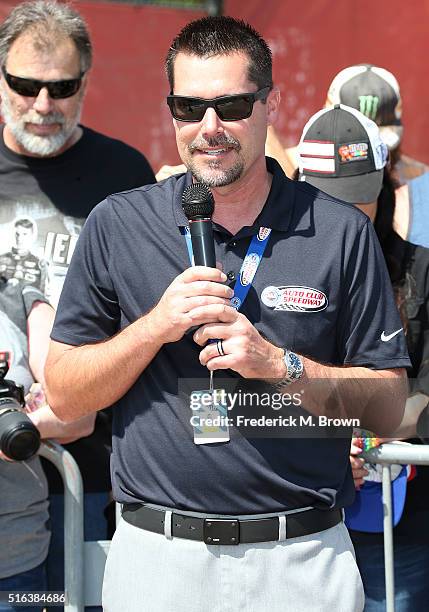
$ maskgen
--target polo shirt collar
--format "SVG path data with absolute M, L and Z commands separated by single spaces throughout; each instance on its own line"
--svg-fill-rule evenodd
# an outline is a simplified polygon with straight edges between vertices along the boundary
M 251 228 L 245 233 L 252 234 L 257 232 L 261 226 L 284 232 L 288 230 L 292 215 L 294 206 L 295 194 L 294 182 L 287 178 L 277 161 L 271 158 L 266 157 L 267 170 L 273 175 L 272 185 L 266 202 L 260 214 Z M 176 222 L 179 227 L 183 227 L 188 225 L 188 221 L 183 211 L 181 200 L 184 189 L 188 186 L 192 184 L 192 176 L 190 172 L 177 177 L 173 197 L 173 212 Z

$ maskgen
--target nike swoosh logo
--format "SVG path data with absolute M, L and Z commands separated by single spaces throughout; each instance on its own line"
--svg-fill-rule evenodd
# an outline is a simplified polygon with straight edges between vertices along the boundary
M 393 338 L 395 336 L 402 331 L 402 327 L 394 332 L 388 335 L 385 334 L 385 331 L 383 331 L 381 335 L 381 339 L 383 342 L 387 342 Z

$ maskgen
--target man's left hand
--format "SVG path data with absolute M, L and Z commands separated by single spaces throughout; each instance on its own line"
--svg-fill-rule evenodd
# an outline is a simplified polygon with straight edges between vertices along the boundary
M 204 325 L 197 330 L 193 336 L 196 343 L 205 347 L 200 354 L 200 362 L 210 370 L 232 369 L 245 378 L 270 379 L 280 379 L 285 376 L 286 370 L 283 360 L 284 349 L 276 347 L 264 338 L 243 314 L 236 312 L 235 320 L 229 323 L 216 323 Z M 217 343 L 208 343 L 213 339 L 221 339 L 224 355 L 219 354 Z

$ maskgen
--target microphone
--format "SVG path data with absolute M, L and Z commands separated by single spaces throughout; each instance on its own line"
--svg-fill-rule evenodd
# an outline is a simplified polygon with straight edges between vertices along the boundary
M 202 183 L 195 183 L 188 186 L 184 191 L 182 197 L 182 207 L 189 222 L 189 227 L 190 231 L 195 265 L 200 265 L 215 268 L 216 262 L 213 231 L 212 224 L 212 217 L 214 210 L 214 199 L 211 191 L 208 186 Z M 213 372 L 210 372 L 210 380 L 212 386 Z M 209 339 L 210 344 L 218 341 L 215 339 Z
M 185 214 L 189 221 L 190 232 L 195 265 L 199 265 L 216 268 L 216 261 L 212 223 L 212 217 L 214 210 L 214 199 L 211 191 L 204 183 L 194 183 L 185 189 L 182 196 L 182 206 Z

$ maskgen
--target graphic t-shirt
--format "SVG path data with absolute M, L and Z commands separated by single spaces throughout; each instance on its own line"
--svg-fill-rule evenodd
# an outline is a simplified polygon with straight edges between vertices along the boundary
M 95 205 L 109 194 L 156 182 L 152 169 L 144 156 L 132 147 L 83 126 L 83 135 L 77 143 L 60 155 L 50 158 L 35 158 L 16 154 L 5 146 L 0 131 L 0 275 L 7 279 L 9 284 L 30 286 L 41 290 L 52 305 L 56 307 L 68 267 L 79 235 L 86 217 Z M 83 475 L 85 491 L 104 491 L 109 489 L 109 455 L 111 440 L 110 417 L 103 412 L 97 415 L 94 434 L 66 446 L 77 461 Z M 49 478 L 51 491 L 62 492 L 62 483 L 57 471 L 48 464 L 46 468 Z
M 77 240 L 85 219 L 96 204 L 110 194 L 154 182 L 155 178 L 150 165 L 141 153 L 120 141 L 109 138 L 88 128 L 83 128 L 83 135 L 75 145 L 57 157 L 47 158 L 34 158 L 16 154 L 5 146 L 1 136 L 0 141 L 0 275 L 15 283 L 34 286 L 43 292 L 52 305 L 56 306 L 64 280 Z

